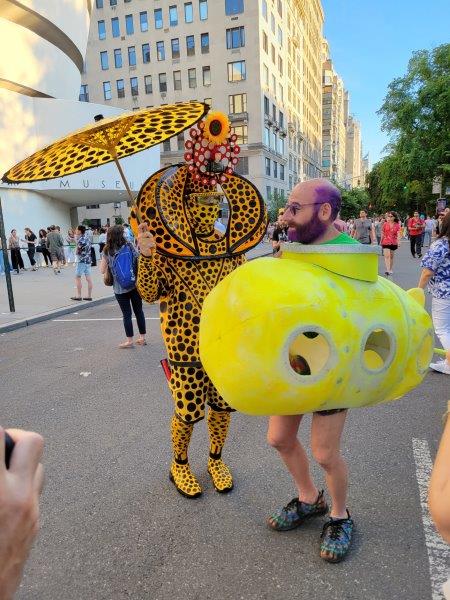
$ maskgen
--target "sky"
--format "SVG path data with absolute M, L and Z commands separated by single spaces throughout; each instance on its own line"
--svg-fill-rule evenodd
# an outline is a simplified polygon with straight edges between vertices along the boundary
M 324 33 L 330 45 L 330 53 L 335 69 L 344 80 L 344 84 L 350 95 L 350 111 L 361 123 L 364 154 L 368 152 L 371 166 L 381 157 L 388 138 L 381 130 L 380 117 L 375 113 L 382 105 L 389 83 L 395 78 L 406 74 L 409 59 L 415 50 L 430 49 L 441 44 L 450 42 L 450 4 L 447 0 L 322 0 L 325 16 Z

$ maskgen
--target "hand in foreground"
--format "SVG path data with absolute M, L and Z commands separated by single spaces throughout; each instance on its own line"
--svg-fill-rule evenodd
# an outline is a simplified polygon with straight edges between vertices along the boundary
M 138 228 L 139 231 L 138 240 L 139 249 L 141 254 L 146 257 L 150 257 L 156 246 L 154 239 L 152 235 L 148 229 L 148 225 L 145 223 L 141 223 Z
M 9 470 L 5 466 L 5 450 L 4 431 L 0 427 L 0 600 L 12 600 L 21 578 L 23 567 L 39 528 L 39 498 L 43 485 L 43 468 L 40 462 L 43 450 L 43 438 L 36 433 L 13 429 L 8 431 L 15 443 Z

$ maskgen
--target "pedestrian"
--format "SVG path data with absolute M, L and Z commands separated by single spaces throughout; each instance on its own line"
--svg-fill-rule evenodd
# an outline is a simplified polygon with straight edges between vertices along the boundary
M 393 272 L 394 254 L 400 244 L 401 238 L 401 227 L 398 215 L 393 211 L 392 211 L 386 215 L 388 219 L 382 226 L 382 230 L 381 247 L 382 245 L 386 269 L 385 274 L 387 276 L 392 276 Z
M 103 255 L 103 251 L 106 244 L 107 235 L 106 234 L 106 228 L 102 227 L 100 231 L 99 240 L 98 239 L 99 245 L 99 252 L 101 258 Z
M 50 254 L 47 245 L 46 241 L 47 235 L 47 231 L 44 229 L 40 229 L 38 234 L 39 240 L 36 250 L 37 252 L 42 254 L 45 262 L 45 266 L 47 267 L 51 266 L 52 262 Z
M 40 462 L 43 451 L 43 440 L 41 436 L 33 432 L 28 432 L 17 429 L 12 429 L 8 431 L 15 444 L 12 453 L 8 470 L 5 463 L 5 431 L 0 427 L 0 599 L 5 600 L 12 600 L 19 585 L 22 576 L 23 568 L 39 528 L 39 499 L 43 486 L 43 468 Z
M 35 257 L 37 236 L 34 233 L 29 227 L 26 227 L 24 231 L 25 231 L 25 240 L 22 240 L 28 245 L 27 254 L 31 265 L 32 271 L 37 271 Z
M 376 239 L 374 227 L 372 220 L 367 218 L 367 212 L 364 210 L 360 210 L 360 217 L 354 221 L 354 226 L 351 234 L 354 239 L 363 244 L 368 244 L 375 243 Z
M 445 351 L 450 350 L 450 212 L 443 219 L 439 236 L 427 252 L 421 263 L 422 271 L 418 286 L 424 289 L 428 285 L 432 295 L 432 306 L 431 311 L 434 329 Z M 450 375 L 450 362 L 446 359 L 429 365 L 433 370 Z
M 10 249 L 12 269 L 16 270 L 17 274 L 20 274 L 20 269 L 25 270 L 23 260 L 21 254 L 20 244 L 20 240 L 15 229 L 12 229 L 8 241 L 8 248 Z
M 430 247 L 434 230 L 436 225 L 435 219 L 428 215 L 424 223 L 425 226 L 423 238 L 423 246 L 427 245 L 427 247 Z
M 97 259 L 95 251 L 94 242 L 94 233 L 91 227 L 87 225 L 86 230 L 86 237 L 88 240 L 90 244 L 91 266 L 93 267 L 97 266 Z
M 422 234 L 424 230 L 425 226 L 424 222 L 420 217 L 418 211 L 414 211 L 413 216 L 408 219 L 407 224 L 408 231 L 410 239 L 410 248 L 412 257 L 416 259 L 416 253 L 418 258 L 422 258 Z
M 64 249 L 64 242 L 62 237 L 60 233 L 57 229 L 55 225 L 49 226 L 49 231 L 46 237 L 46 245 L 50 255 L 53 268 L 55 274 L 60 274 L 61 270 L 60 271 L 61 267 L 65 260 Z
M 73 228 L 69 228 L 67 234 L 66 238 L 67 246 L 67 262 L 70 263 L 74 263 L 75 261 L 75 256 L 76 242 L 74 233 Z
M 346 409 L 338 409 L 313 413 L 311 429 L 311 450 L 314 457 L 325 472 L 328 488 L 332 501 L 330 515 L 322 530 L 320 550 L 320 557 L 329 562 L 338 562 L 344 558 L 350 547 L 354 523 L 347 508 L 348 473 L 346 464 L 340 452 L 341 438 L 347 414 Z M 303 415 L 270 417 L 267 437 L 269 444 L 277 450 L 294 480 L 299 495 L 282 508 L 274 512 L 268 519 L 269 528 L 279 531 L 286 531 L 297 527 L 311 518 L 326 514 L 328 509 L 323 490 L 319 491 L 311 478 L 307 454 L 297 437 L 298 431 Z M 298 241 L 303 244 L 323 244 L 325 249 L 327 244 L 357 244 L 358 242 L 346 234 L 338 232 L 333 224 L 341 205 L 341 194 L 328 180 L 308 180 L 296 185 L 290 195 L 284 216 L 288 226 L 296 229 Z M 371 227 L 364 224 L 365 236 L 370 235 Z M 360 235 L 364 232 L 360 226 Z
M 381 244 L 382 232 L 382 228 L 384 224 L 382 217 L 376 217 L 374 221 L 374 229 L 377 242 L 378 246 L 379 245 Z
M 79 301 L 83 300 L 90 301 L 92 300 L 92 296 L 93 284 L 91 274 L 91 242 L 89 237 L 86 233 L 86 227 L 83 225 L 79 225 L 75 233 L 75 237 L 77 241 L 76 253 L 77 257 L 76 272 L 75 279 L 77 291 L 77 296 L 71 297 L 72 300 Z M 88 294 L 86 297 L 82 297 L 82 276 L 85 276 L 88 288 Z
M 135 343 L 142 346 L 146 345 L 146 325 L 145 318 L 142 306 L 142 300 L 136 288 L 135 282 L 129 287 L 125 288 L 121 286 L 115 273 L 114 264 L 116 255 L 126 246 L 131 254 L 134 271 L 137 272 L 137 264 L 138 254 L 133 245 L 126 240 L 124 234 L 124 227 L 121 225 L 116 225 L 108 228 L 107 239 L 100 265 L 100 273 L 105 274 L 109 268 L 113 281 L 113 289 L 117 300 L 123 315 L 123 321 L 127 340 L 119 345 L 119 349 L 126 349 L 133 348 L 134 344 L 134 333 L 132 319 L 132 309 L 136 318 L 138 329 L 140 334 Z

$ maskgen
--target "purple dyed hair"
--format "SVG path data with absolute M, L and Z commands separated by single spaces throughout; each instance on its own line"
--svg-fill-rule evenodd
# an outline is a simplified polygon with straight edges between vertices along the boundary
M 319 203 L 329 203 L 331 207 L 331 220 L 333 221 L 336 219 L 341 208 L 342 199 L 339 189 L 330 183 L 326 185 L 321 185 L 316 188 L 316 194 L 315 201 Z

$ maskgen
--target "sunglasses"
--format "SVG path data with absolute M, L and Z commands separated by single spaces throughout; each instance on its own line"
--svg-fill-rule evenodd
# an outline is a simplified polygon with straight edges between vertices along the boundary
M 297 203 L 287 204 L 285 207 L 285 212 L 290 211 L 292 214 L 294 216 L 304 208 L 310 206 L 325 204 L 327 202 L 313 202 L 315 203 L 311 203 L 303 204 L 301 205 Z

